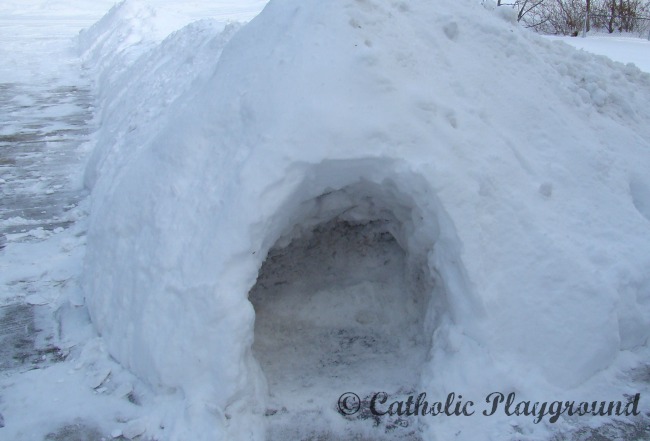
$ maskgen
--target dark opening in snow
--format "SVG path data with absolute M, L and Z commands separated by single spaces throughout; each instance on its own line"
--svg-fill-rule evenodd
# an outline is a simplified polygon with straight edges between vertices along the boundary
M 266 376 L 270 398 L 267 413 L 270 439 L 287 439 L 299 436 L 317 439 L 338 439 L 342 434 L 330 433 L 332 423 L 321 429 L 312 427 L 315 421 L 327 422 L 330 418 L 359 436 L 359 430 L 376 439 L 416 439 L 413 421 L 380 420 L 362 412 L 347 421 L 335 412 L 338 396 L 347 391 L 354 391 L 363 397 L 377 391 L 385 391 L 395 397 L 416 390 L 431 340 L 425 325 L 433 284 L 424 258 L 409 255 L 403 220 L 412 218 L 412 208 L 394 196 L 382 198 L 380 185 L 361 182 L 321 196 L 313 206 L 320 207 L 305 216 L 303 225 L 297 225 L 270 250 L 249 296 L 256 312 L 253 351 Z

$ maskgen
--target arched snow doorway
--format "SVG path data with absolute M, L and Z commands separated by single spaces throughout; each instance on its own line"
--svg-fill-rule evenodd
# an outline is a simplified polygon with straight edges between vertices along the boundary
M 391 425 L 406 423 L 396 418 L 379 420 L 365 410 L 354 416 L 356 426 L 336 413 L 337 399 L 343 392 L 354 391 L 363 399 L 374 392 L 385 391 L 394 399 L 417 391 L 421 371 L 429 352 L 433 330 L 446 310 L 444 288 L 437 283 L 438 275 L 429 262 L 439 229 L 436 217 L 431 215 L 431 208 L 415 201 L 433 197 L 416 175 L 398 173 L 394 162 L 383 160 L 360 160 L 349 162 L 320 164 L 299 187 L 298 194 L 291 198 L 281 218 L 284 222 L 259 271 L 257 281 L 248 295 L 256 313 L 253 352 L 266 376 L 270 398 L 266 411 L 270 439 L 339 439 L 352 431 L 358 436 L 374 439 L 418 439 L 413 428 L 391 433 Z M 359 427 L 370 432 L 359 435 Z M 313 427 L 319 421 L 324 427 Z

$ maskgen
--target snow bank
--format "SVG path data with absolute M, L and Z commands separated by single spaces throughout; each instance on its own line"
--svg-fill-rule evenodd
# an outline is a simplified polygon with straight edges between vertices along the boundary
M 96 135 L 97 147 L 93 150 L 86 170 L 85 179 L 86 186 L 91 188 L 97 179 L 98 174 L 105 172 L 110 174 L 121 170 L 124 163 L 128 162 L 143 144 L 169 123 L 167 119 L 169 109 L 173 107 L 179 97 L 187 93 L 197 79 L 209 73 L 225 44 L 240 25 L 205 19 L 191 24 L 176 32 L 162 42 L 143 54 L 135 61 L 128 64 L 128 68 L 112 81 L 104 94 L 101 109 L 101 117 L 102 123 Z
M 265 2 L 244 2 L 237 8 L 223 4 L 211 5 L 201 2 L 180 7 L 177 2 L 125 0 L 112 8 L 102 19 L 79 35 L 79 47 L 88 75 L 95 80 L 98 100 L 100 127 L 85 176 L 85 185 L 91 189 L 102 170 L 114 172 L 138 150 L 141 145 L 166 124 L 167 110 L 173 107 L 176 100 L 187 92 L 196 79 L 209 73 L 218 59 L 224 45 L 241 25 L 232 20 L 251 18 Z
M 319 1 L 289 0 L 272 2 L 220 50 L 231 34 L 217 34 L 211 23 L 199 23 L 176 34 L 137 63 L 113 95 L 126 94 L 103 109 L 107 127 L 134 129 L 133 134 L 103 135 L 88 174 L 95 183 L 85 269 L 84 289 L 93 321 L 116 359 L 161 390 L 179 388 L 187 399 L 188 426 L 177 426 L 170 439 L 186 439 L 189 426 L 195 439 L 263 439 L 268 375 L 252 351 L 256 314 L 248 298 L 268 253 L 307 236 L 317 227 L 336 222 L 362 226 L 381 222 L 406 254 L 404 274 L 420 274 L 404 286 L 422 291 L 427 299 L 421 331 L 429 340 L 425 364 L 405 366 L 408 381 L 439 397 L 453 391 L 478 399 L 493 390 L 515 391 L 535 401 L 579 386 L 615 363 L 620 352 L 646 345 L 650 334 L 650 221 L 648 217 L 650 178 L 650 77 L 632 66 L 625 67 L 532 35 L 470 1 L 427 2 Z M 496 418 L 418 420 L 425 437 L 475 439 L 478 430 L 506 440 L 516 429 Z M 322 420 L 307 420 L 341 436 L 357 427 L 334 413 L 334 395 L 311 404 Z M 533 434 L 545 427 L 517 421 Z M 350 389 L 365 379 L 350 376 Z M 123 110 L 135 107 L 137 111 L 124 120 Z M 190 46 L 195 60 L 186 63 Z
M 85 65 L 97 76 L 98 88 L 101 96 L 105 95 L 124 72 L 140 56 L 158 43 L 166 36 L 165 29 L 155 20 L 156 11 L 152 5 L 134 0 L 127 0 L 112 7 L 104 17 L 88 29 L 81 31 L 79 37 L 79 47 Z

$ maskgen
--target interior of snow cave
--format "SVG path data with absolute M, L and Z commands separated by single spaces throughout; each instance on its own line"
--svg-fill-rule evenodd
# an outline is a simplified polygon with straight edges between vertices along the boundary
M 270 399 L 269 413 L 273 414 L 281 409 L 288 412 L 335 405 L 338 394 L 352 389 L 360 394 L 379 390 L 394 393 L 415 389 L 431 343 L 430 338 L 442 297 L 436 294 L 435 271 L 429 269 L 428 258 L 433 242 L 429 228 L 425 228 L 426 216 L 414 199 L 413 192 L 401 190 L 395 179 L 381 176 L 362 177 L 359 172 L 355 178 L 343 179 L 344 184 L 319 185 L 315 196 L 291 198 L 295 205 L 283 217 L 279 237 L 269 249 L 248 297 L 255 309 L 255 322 L 253 352 L 266 377 Z

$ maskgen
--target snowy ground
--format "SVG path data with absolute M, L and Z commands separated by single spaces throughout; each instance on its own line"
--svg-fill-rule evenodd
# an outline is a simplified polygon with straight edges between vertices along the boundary
M 621 63 L 632 63 L 642 70 L 650 73 L 650 40 L 631 35 L 609 34 L 603 34 L 596 33 L 590 34 L 585 38 L 579 37 L 562 37 L 548 36 L 549 39 L 562 41 L 577 48 L 596 54 L 605 56 Z
M 85 145 L 93 128 L 93 96 L 90 83 L 82 77 L 79 60 L 72 42 L 79 28 L 89 26 L 103 14 L 110 2 L 94 2 L 91 8 L 71 4 L 63 8 L 50 2 L 3 2 L 0 14 L 0 95 L 0 214 L 0 345 L 0 406 L 1 438 L 9 440 L 72 439 L 76 436 L 91 437 L 101 432 L 89 421 L 106 418 L 106 409 L 116 410 L 124 406 L 115 401 L 112 405 L 97 399 L 88 370 L 82 367 L 80 339 L 88 341 L 92 336 L 87 315 L 75 305 L 80 303 L 77 283 L 84 246 L 84 193 L 81 181 Z
M 163 425 L 184 412 L 174 391 L 156 396 L 142 383 L 118 366 L 107 354 L 91 326 L 78 285 L 84 251 L 87 207 L 81 176 L 90 138 L 95 130 L 93 82 L 83 76 L 74 38 L 80 29 L 89 27 L 109 9 L 113 2 L 72 0 L 64 4 L 42 0 L 5 0 L 0 7 L 0 267 L 0 438 L 14 441 L 127 439 L 161 439 L 174 428 Z M 267 373 L 272 397 L 268 416 L 280 421 L 272 435 L 281 440 L 283 411 L 309 422 L 309 412 L 319 412 L 321 403 L 301 403 L 305 396 L 323 395 L 326 385 L 309 383 L 309 373 L 321 368 L 323 377 L 334 381 L 336 392 L 347 390 L 349 385 L 335 382 L 340 378 L 353 379 L 349 389 L 379 387 L 393 390 L 416 387 L 416 379 L 407 385 L 400 372 L 365 373 L 358 363 L 371 360 L 398 366 L 395 356 L 409 366 L 418 365 L 418 302 L 417 293 L 410 293 L 410 302 L 390 305 L 395 318 L 416 318 L 407 322 L 385 320 L 385 309 L 349 301 L 369 292 L 378 297 L 374 306 L 413 285 L 405 282 L 404 254 L 391 234 L 370 224 L 362 228 L 335 223 L 312 236 L 272 252 L 250 297 L 258 315 L 254 352 Z M 153 34 L 156 39 L 194 19 L 205 16 L 244 20 L 253 16 L 265 2 L 160 2 L 156 5 L 166 18 Z M 586 39 L 564 39 L 569 43 L 623 62 L 633 62 L 650 73 L 650 41 L 593 36 Z M 584 428 L 573 436 L 581 440 L 622 439 L 650 439 L 646 420 L 637 425 L 617 422 L 598 428 Z M 347 303 L 335 307 L 354 322 L 365 325 L 362 331 L 312 314 L 324 302 L 341 302 L 344 295 Z M 300 366 L 286 366 L 293 358 L 286 353 L 295 347 L 307 348 L 333 346 L 326 360 L 320 351 L 304 352 Z M 633 371 L 629 380 L 648 391 L 650 368 Z M 314 294 L 300 309 L 293 309 L 292 297 L 303 290 Z M 319 328 L 297 333 L 302 320 L 319 321 Z M 407 328 L 412 347 L 394 339 L 395 334 L 403 335 Z M 294 402 L 307 416 L 281 407 L 286 402 Z M 269 329 L 286 340 L 263 340 Z M 329 261 L 332 253 L 342 253 L 337 261 Z M 273 304 L 264 302 L 274 296 L 279 300 Z M 400 346 L 399 352 L 384 348 Z M 302 390 L 292 396 L 296 385 Z M 287 379 L 285 372 L 298 375 Z

